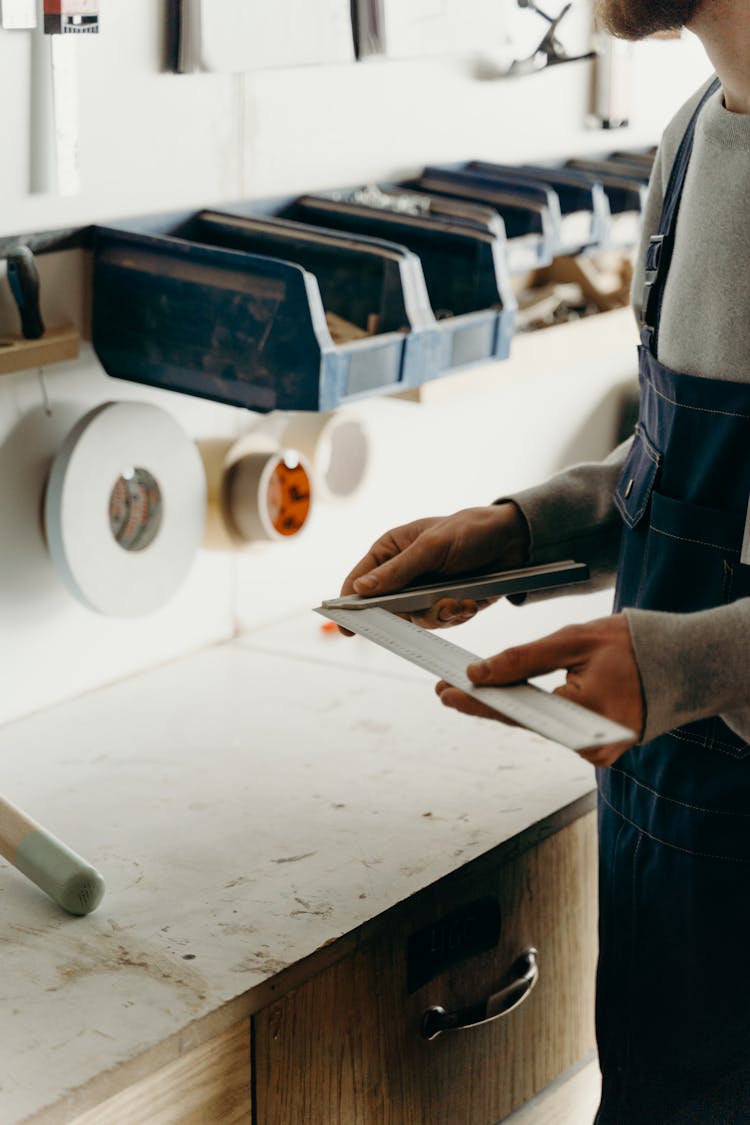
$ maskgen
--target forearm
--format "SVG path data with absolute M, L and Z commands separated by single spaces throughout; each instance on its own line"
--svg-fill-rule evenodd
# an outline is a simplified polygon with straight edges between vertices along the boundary
M 676 614 L 634 609 L 626 610 L 646 706 L 645 740 L 697 719 L 718 715 L 741 737 L 750 742 L 750 694 L 748 690 L 748 672 L 750 668 L 750 599 L 745 598 L 731 604 L 693 614 Z

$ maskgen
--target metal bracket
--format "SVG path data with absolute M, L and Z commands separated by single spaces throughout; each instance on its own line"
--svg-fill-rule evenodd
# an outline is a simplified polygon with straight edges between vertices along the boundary
M 591 51 L 584 54 L 571 56 L 566 51 L 557 36 L 558 28 L 572 7 L 572 0 L 566 4 L 557 16 L 553 17 L 538 7 L 534 0 L 516 0 L 519 7 L 533 11 L 549 24 L 547 31 L 534 51 L 526 58 L 513 60 L 504 77 L 515 77 L 536 73 L 550 67 L 596 58 L 596 51 Z

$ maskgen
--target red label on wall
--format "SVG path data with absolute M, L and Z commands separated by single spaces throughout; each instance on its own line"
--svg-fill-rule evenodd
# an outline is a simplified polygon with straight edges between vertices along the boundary
M 99 8 L 99 0 L 44 0 L 44 15 L 97 15 Z

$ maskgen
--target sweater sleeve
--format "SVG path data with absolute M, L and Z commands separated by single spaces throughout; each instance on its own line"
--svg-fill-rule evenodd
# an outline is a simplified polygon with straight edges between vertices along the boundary
M 750 700 L 748 696 L 747 671 L 750 666 L 750 598 L 744 598 L 736 602 L 696 613 L 682 614 L 633 609 L 626 610 L 646 704 L 646 719 L 644 741 L 689 722 L 718 714 L 740 737 L 750 742 Z
M 524 516 L 530 533 L 529 563 L 539 565 L 571 558 L 588 564 L 591 575 L 588 590 L 605 588 L 613 583 L 617 564 L 621 531 L 621 520 L 613 502 L 614 490 L 632 441 L 632 437 L 616 448 L 605 461 L 578 464 L 551 478 L 548 482 L 506 498 L 514 501 Z

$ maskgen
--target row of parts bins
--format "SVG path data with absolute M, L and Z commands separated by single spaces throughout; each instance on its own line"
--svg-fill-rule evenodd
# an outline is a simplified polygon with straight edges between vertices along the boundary
M 92 337 L 97 355 L 109 375 L 264 412 L 275 410 L 325 411 L 360 397 L 414 387 L 459 367 L 509 356 L 517 311 L 512 277 L 549 264 L 555 257 L 633 246 L 653 153 L 622 153 L 599 159 L 570 160 L 565 166 L 509 166 L 476 161 L 457 167 L 432 167 L 406 181 L 318 192 L 281 200 L 249 201 L 177 215 L 147 217 L 94 228 Z

